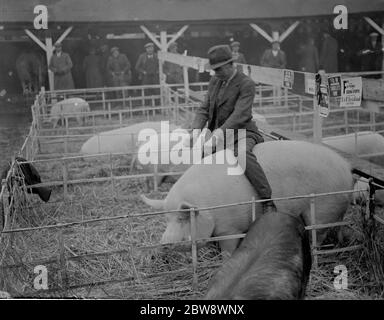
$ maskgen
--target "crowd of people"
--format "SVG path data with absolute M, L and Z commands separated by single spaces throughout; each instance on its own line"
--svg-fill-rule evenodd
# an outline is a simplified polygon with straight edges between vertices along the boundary
M 115 46 L 108 50 L 108 46 L 104 44 L 97 50 L 93 47 L 90 48 L 89 53 L 84 59 L 83 64 L 83 69 L 85 76 L 87 88 L 110 87 L 118 87 L 130 85 L 132 81 L 132 67 L 131 63 L 125 54 L 120 52 L 119 48 Z M 69 55 L 62 51 L 62 47 L 61 43 L 56 43 L 54 53 L 49 64 L 49 68 L 54 74 L 54 84 L 56 90 L 74 89 L 74 83 L 72 78 L 71 71 L 73 64 Z M 144 46 L 145 50 L 139 57 L 135 66 L 135 70 L 138 74 L 142 85 L 158 84 L 159 80 L 159 62 L 154 47 L 154 43 L 148 43 Z M 177 73 L 178 69 L 174 67 L 168 67 L 165 74 L 169 75 L 171 81 L 180 81 L 180 77 Z M 174 52 L 178 51 L 176 42 L 171 49 Z
M 141 85 L 151 85 L 159 83 L 159 62 L 154 44 L 150 42 L 145 44 L 143 53 L 139 55 L 133 71 L 133 66 L 125 54 L 116 46 L 109 49 L 108 45 L 104 44 L 99 48 L 91 47 L 88 54 L 83 61 L 83 69 L 87 88 L 110 87 L 116 87 L 132 85 L 133 72 L 136 72 Z M 326 73 L 335 73 L 340 70 L 338 63 L 340 55 L 348 57 L 348 63 L 352 64 L 357 60 L 360 67 L 358 71 L 382 71 L 383 55 L 383 47 L 377 32 L 369 33 L 369 39 L 363 47 L 355 52 L 346 52 L 336 39 L 328 32 L 324 32 L 321 37 L 320 48 L 316 46 L 314 37 L 308 36 L 297 48 L 297 52 L 289 53 L 297 56 L 296 70 L 313 73 L 323 69 Z M 62 45 L 57 43 L 48 68 L 54 73 L 55 85 L 55 90 L 74 89 L 74 82 L 71 74 L 72 62 L 69 54 L 62 51 Z M 271 43 L 271 47 L 265 50 L 261 57 L 259 65 L 267 67 L 287 69 L 287 54 L 282 50 L 279 40 L 275 39 Z M 163 69 L 168 84 L 183 83 L 183 70 L 181 66 L 165 61 Z M 241 45 L 239 41 L 232 41 L 230 45 L 234 61 L 238 63 L 247 63 L 246 57 L 240 50 Z M 178 53 L 178 44 L 174 41 L 169 47 L 169 52 Z M 236 66 L 240 72 L 241 66 Z

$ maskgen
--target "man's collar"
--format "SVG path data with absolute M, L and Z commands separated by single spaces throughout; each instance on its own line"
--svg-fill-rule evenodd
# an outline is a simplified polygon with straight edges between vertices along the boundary
M 230 78 L 228 80 L 224 81 L 223 82 L 225 86 L 228 86 L 229 84 L 233 79 L 236 75 L 237 73 L 237 68 L 234 68 L 234 71 Z

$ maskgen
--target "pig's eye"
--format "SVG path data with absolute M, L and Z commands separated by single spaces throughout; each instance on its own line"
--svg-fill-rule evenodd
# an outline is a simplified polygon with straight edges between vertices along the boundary
M 180 223 L 184 224 L 189 222 L 189 215 L 188 215 L 181 214 L 177 216 L 177 222 Z
M 177 217 L 177 222 L 182 223 L 186 222 L 185 221 L 185 217 L 184 217 L 180 215 Z

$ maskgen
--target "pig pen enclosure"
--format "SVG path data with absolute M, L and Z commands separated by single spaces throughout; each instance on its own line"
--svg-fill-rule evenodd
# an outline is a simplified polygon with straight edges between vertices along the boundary
M 171 186 L 168 182 L 158 187 L 159 176 L 180 176 L 185 169 L 174 167 L 162 172 L 156 165 L 140 168 L 131 161 L 137 151 L 134 147 L 121 153 L 98 153 L 86 156 L 80 153 L 81 146 L 89 138 L 101 132 L 144 122 L 168 120 L 176 126 L 189 121 L 189 113 L 198 106 L 200 93 L 206 91 L 207 83 L 190 84 L 191 90 L 189 98 L 182 89 L 175 86 L 132 87 L 68 92 L 41 92 L 32 107 L 33 122 L 20 154 L 36 167 L 40 174 L 43 182 L 40 186 L 50 186 L 53 190 L 50 201 L 45 203 L 27 194 L 25 183 L 14 160 L 2 185 L 0 201 L 4 212 L 4 226 L 0 241 L 0 290 L 7 291 L 14 297 L 58 297 L 144 299 L 178 299 L 201 298 L 207 289 L 208 281 L 227 257 L 221 254 L 216 244 L 218 240 L 244 237 L 244 234 L 196 240 L 196 211 L 190 210 L 191 240 L 173 244 L 160 245 L 161 236 L 166 227 L 165 212 L 153 211 L 141 201 L 140 195 L 149 193 L 152 197 L 163 198 Z M 316 203 L 328 194 L 316 195 L 300 195 L 291 198 L 311 197 L 312 225 L 307 227 L 312 236 L 313 267 L 307 291 L 307 299 L 374 299 L 383 297 L 383 264 L 384 230 L 381 210 L 369 211 L 369 202 L 363 206 L 352 206 L 343 221 L 327 225 L 316 225 Z M 267 123 L 255 119 L 267 134 L 269 127 L 310 136 L 313 119 L 313 99 L 284 91 L 281 96 L 274 96 L 272 87 L 259 85 L 253 111 L 264 116 Z M 384 129 L 382 116 L 361 109 L 349 110 L 334 109 L 323 124 L 323 132 L 351 133 L 365 127 L 376 132 Z M 82 126 L 71 116 L 63 116 L 59 127 L 55 128 L 47 121 L 51 107 L 59 95 L 66 97 L 83 97 L 90 105 L 90 112 L 80 115 L 88 118 Z M 343 244 L 331 238 L 319 248 L 316 244 L 316 229 L 344 229 L 348 236 Z M 348 273 L 348 289 L 336 290 L 334 284 L 336 266 L 346 266 Z M 256 200 L 250 199 L 247 203 L 223 204 L 217 210 L 224 206 L 247 206 L 254 217 Z M 47 288 L 35 283 L 42 266 L 47 270 Z M 136 142 L 137 136 L 128 139 Z M 266 140 L 274 136 L 266 134 Z M 200 212 L 209 208 L 197 208 Z

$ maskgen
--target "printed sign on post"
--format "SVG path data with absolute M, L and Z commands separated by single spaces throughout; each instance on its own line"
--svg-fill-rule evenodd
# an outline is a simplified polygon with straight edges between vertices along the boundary
M 315 95 L 315 90 L 316 86 L 315 79 L 312 75 L 312 74 L 305 73 L 304 75 L 305 83 L 305 92 L 308 94 Z
M 319 106 L 320 108 L 319 112 L 320 111 L 319 115 L 322 117 L 328 117 L 329 113 L 329 99 L 328 90 L 327 86 L 322 84 L 320 87 L 321 96 L 319 100 L 320 100 Z
M 202 59 L 198 58 L 197 58 L 196 62 L 197 68 L 199 73 L 204 73 L 205 71 L 205 63 Z
M 341 101 L 340 106 L 343 107 L 358 107 L 361 105 L 362 91 L 362 78 L 360 77 L 354 77 L 352 78 L 343 78 L 341 81 Z
M 341 76 L 330 76 L 332 77 L 328 77 L 328 81 L 330 92 L 330 98 L 342 97 L 341 96 Z
M 291 89 L 293 88 L 294 80 L 294 71 L 290 70 L 284 70 L 283 77 L 283 87 L 286 88 Z

